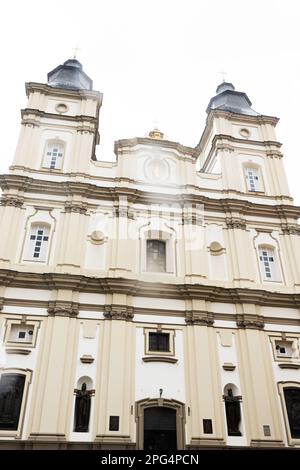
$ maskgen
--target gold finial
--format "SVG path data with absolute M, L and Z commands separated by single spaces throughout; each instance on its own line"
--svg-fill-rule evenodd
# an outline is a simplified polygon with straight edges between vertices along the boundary
M 74 52 L 73 57 L 73 59 L 76 59 L 77 58 L 77 54 L 80 49 L 78 46 L 77 44 L 77 46 L 73 48 Z
M 164 136 L 164 134 L 156 127 L 151 131 L 149 133 L 149 137 L 155 139 L 159 140 L 163 140 Z
M 221 72 L 217 72 L 222 75 L 222 80 L 224 84 L 226 80 L 225 79 L 225 78 L 227 74 L 227 72 L 223 71 L 219 71 Z

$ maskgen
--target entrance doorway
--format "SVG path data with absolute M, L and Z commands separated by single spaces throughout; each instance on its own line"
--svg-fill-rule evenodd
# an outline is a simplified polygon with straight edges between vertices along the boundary
M 185 421 L 185 405 L 181 402 L 172 399 L 158 398 L 155 399 L 147 398 L 136 402 L 136 411 L 135 416 L 137 424 L 137 449 L 152 451 L 164 451 L 183 450 L 185 447 L 184 435 Z
M 144 450 L 151 451 L 170 451 L 177 450 L 176 414 L 176 410 L 163 407 L 153 407 L 144 409 Z

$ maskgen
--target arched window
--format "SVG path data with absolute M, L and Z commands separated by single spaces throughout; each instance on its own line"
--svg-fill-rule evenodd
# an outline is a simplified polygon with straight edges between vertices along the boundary
M 287 412 L 290 431 L 291 437 L 298 439 L 300 438 L 300 387 L 284 387 L 284 396 L 286 407 Z
M 263 191 L 263 183 L 261 173 L 259 167 L 253 166 L 248 166 L 244 167 L 244 172 L 247 186 L 247 190 L 250 192 L 256 192 Z
M 45 262 L 47 257 L 49 241 L 50 228 L 49 224 L 37 223 L 32 224 L 30 229 L 27 259 L 34 261 Z
M 53 169 L 61 169 L 64 155 L 65 146 L 63 142 L 55 141 L 47 141 L 46 146 L 45 153 L 43 161 L 43 167 Z
M 166 242 L 159 240 L 147 240 L 147 248 L 146 246 L 147 254 L 147 271 L 154 272 L 166 272 Z
M 261 271 L 262 276 L 263 280 L 270 281 L 280 281 L 280 272 L 276 252 L 274 247 L 261 245 L 259 248 L 259 259 Z
M 0 430 L 14 431 L 18 429 L 21 408 L 24 388 L 25 381 L 26 377 L 25 375 L 10 373 L 3 373 L 0 378 Z

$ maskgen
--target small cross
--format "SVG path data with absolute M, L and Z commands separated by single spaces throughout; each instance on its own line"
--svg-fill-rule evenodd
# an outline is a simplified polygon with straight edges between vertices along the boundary
M 77 55 L 77 54 L 80 49 L 78 46 L 78 44 L 74 49 L 73 47 L 74 52 L 73 59 L 76 59 Z
M 223 84 L 225 81 L 225 77 L 227 74 L 227 72 L 223 71 L 219 71 L 221 72 L 217 72 L 222 75 Z

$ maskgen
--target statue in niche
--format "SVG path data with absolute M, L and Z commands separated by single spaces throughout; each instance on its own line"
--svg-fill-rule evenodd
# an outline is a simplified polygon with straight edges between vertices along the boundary
M 82 390 L 75 390 L 76 397 L 75 406 L 75 419 L 74 432 L 88 432 L 89 428 L 90 411 L 91 405 L 91 397 L 92 391 L 87 390 L 86 383 L 83 383 L 81 389 Z
M 241 420 L 241 416 L 240 405 L 239 397 L 233 397 L 232 389 L 228 389 L 228 395 L 224 396 L 225 403 L 226 415 L 228 435 L 231 436 L 240 436 L 242 435 L 239 429 L 239 425 Z

